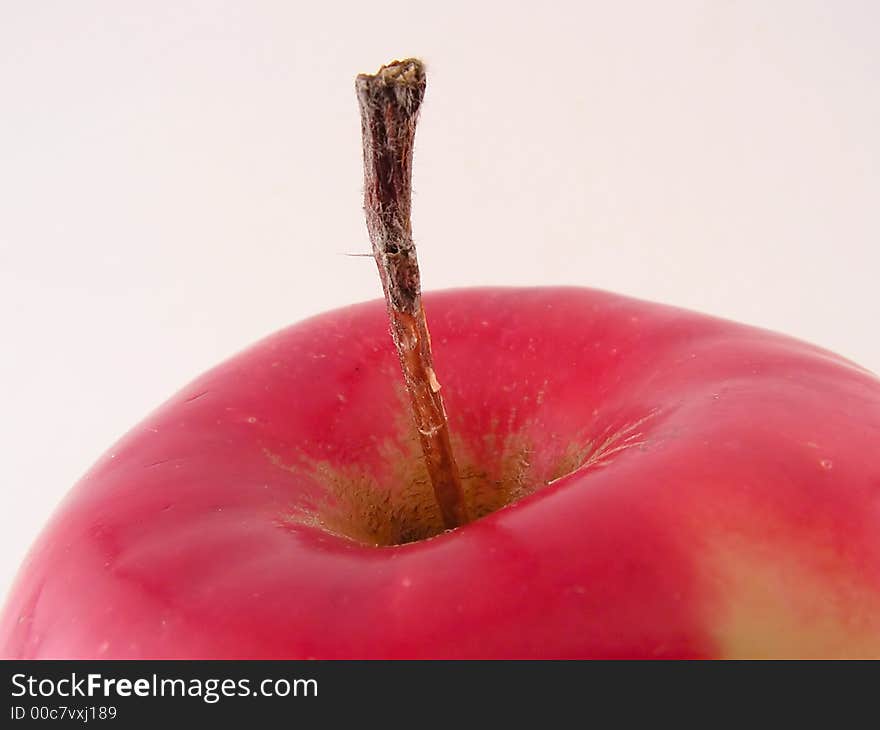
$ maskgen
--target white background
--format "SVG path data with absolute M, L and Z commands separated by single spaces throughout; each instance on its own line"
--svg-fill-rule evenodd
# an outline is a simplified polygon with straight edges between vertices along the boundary
M 880 5 L 874 2 L 475 2 L 170 2 L 56 2 L 3 0 L 0 8 L 0 422 L 2 505 L 0 509 L 0 593 L 5 590 L 24 552 L 65 490 L 119 435 L 199 372 L 274 329 L 316 312 L 381 294 L 372 261 L 342 255 L 369 250 L 362 217 L 359 125 L 352 77 L 395 57 L 421 55 L 429 65 L 429 86 L 416 148 L 414 223 L 426 289 L 478 284 L 580 284 L 668 302 L 787 332 L 824 345 L 879 372 L 880 188 Z

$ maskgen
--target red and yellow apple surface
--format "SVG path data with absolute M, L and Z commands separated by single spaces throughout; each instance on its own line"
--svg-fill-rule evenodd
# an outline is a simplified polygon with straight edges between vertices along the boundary
M 117 443 L 68 495 L 28 555 L 0 618 L 0 654 L 7 658 L 232 658 L 880 657 L 880 379 L 860 367 L 817 347 L 761 330 L 593 289 L 465 289 L 424 296 L 471 523 L 444 532 L 402 393 L 399 368 L 382 300 L 354 306 L 308 320 L 264 340 L 195 380 Z

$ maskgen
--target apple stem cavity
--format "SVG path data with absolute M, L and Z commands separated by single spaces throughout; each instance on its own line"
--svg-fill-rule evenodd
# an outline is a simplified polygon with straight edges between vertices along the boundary
M 367 226 L 385 297 L 392 336 L 400 361 L 411 408 L 435 497 L 447 530 L 469 522 L 458 468 L 451 445 L 449 424 L 433 362 L 430 337 L 421 298 L 420 276 L 411 224 L 411 186 L 413 146 L 418 115 L 426 85 L 425 66 L 416 58 L 389 63 L 373 75 L 361 74 L 356 79 L 356 89 L 361 113 L 365 186 L 364 203 Z

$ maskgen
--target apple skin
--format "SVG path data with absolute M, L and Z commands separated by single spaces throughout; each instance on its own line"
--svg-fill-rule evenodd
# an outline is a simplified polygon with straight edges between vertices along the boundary
M 0 655 L 9 658 L 293 658 L 880 657 L 880 379 L 826 350 L 780 335 L 686 311 L 583 288 L 449 290 L 424 296 L 437 363 L 453 431 L 489 485 L 517 458 L 523 481 L 554 482 L 460 529 L 406 545 L 376 547 L 327 529 L 320 510 L 330 510 L 354 537 L 372 506 L 339 507 L 345 481 L 372 492 L 400 490 L 401 467 L 418 460 L 401 403 L 399 370 L 381 300 L 317 316 L 269 337 L 198 378 L 128 433 L 87 473 L 62 503 L 26 558 L 0 620 Z

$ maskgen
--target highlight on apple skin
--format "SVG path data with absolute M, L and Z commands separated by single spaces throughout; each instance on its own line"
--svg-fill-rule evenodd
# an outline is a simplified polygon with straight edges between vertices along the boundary
M 463 289 L 424 296 L 471 523 L 445 532 L 401 392 L 399 369 L 382 300 L 324 314 L 279 332 L 199 377 L 129 432 L 86 474 L 62 503 L 29 553 L 0 618 L 0 656 L 22 658 L 292 658 L 880 657 L 880 380 L 867 370 L 817 347 L 760 329 L 587 288 Z

